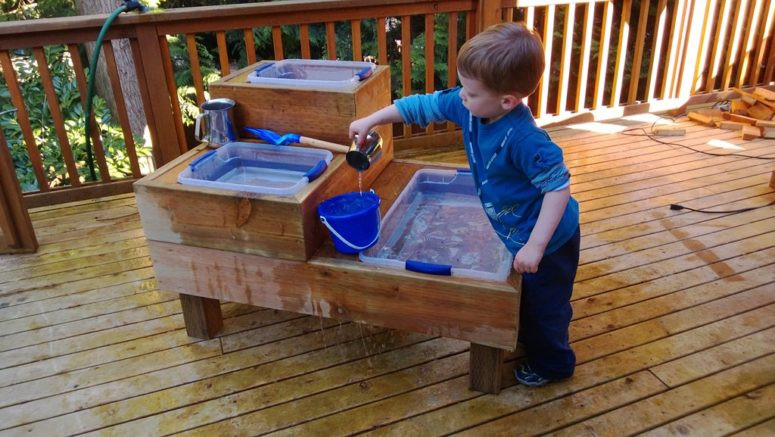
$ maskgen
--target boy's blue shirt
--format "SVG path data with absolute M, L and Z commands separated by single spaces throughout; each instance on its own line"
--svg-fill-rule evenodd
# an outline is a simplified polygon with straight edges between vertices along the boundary
M 460 88 L 455 88 L 424 95 L 416 95 L 405 97 L 394 102 L 405 122 L 425 126 L 431 122 L 452 121 L 461 126 L 470 168 L 473 173 L 480 199 L 493 227 L 513 255 L 522 248 L 527 241 L 537 221 L 545 193 L 569 186 L 570 174 L 563 161 L 562 151 L 549 137 L 544 130 L 537 127 L 529 109 L 521 103 L 507 114 L 493 123 L 485 124 L 466 109 L 459 96 Z M 545 254 L 551 254 L 572 237 L 579 223 L 578 203 L 572 196 L 556 229 L 545 250 Z

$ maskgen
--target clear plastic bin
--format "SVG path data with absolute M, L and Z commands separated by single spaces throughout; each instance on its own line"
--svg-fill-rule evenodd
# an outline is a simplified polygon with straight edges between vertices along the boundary
M 450 275 L 505 282 L 511 270 L 513 258 L 496 234 L 484 212 L 476 192 L 472 175 L 465 170 L 419 170 L 400 194 L 383 219 L 380 238 L 376 245 L 360 254 L 361 261 L 368 264 L 411 270 L 426 273 Z
M 325 88 L 339 90 L 349 90 L 355 88 L 359 82 L 369 77 L 376 67 L 373 63 L 350 61 L 288 59 L 276 62 L 262 64 L 247 76 L 247 81 L 251 83 L 281 85 L 291 87 Z
M 266 144 L 239 142 L 233 142 L 206 153 L 191 162 L 189 166 L 178 175 L 178 182 L 182 184 L 265 194 L 285 196 L 293 195 L 325 171 L 333 156 L 330 151 L 289 146 L 278 146 Z

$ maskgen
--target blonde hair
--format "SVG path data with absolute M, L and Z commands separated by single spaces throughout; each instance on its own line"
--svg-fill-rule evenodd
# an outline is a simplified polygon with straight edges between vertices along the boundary
M 491 26 L 469 40 L 461 47 L 457 61 L 458 72 L 465 77 L 477 80 L 496 93 L 517 92 L 523 97 L 532 94 L 536 89 L 544 70 L 544 49 L 539 36 L 520 23 L 502 23 Z

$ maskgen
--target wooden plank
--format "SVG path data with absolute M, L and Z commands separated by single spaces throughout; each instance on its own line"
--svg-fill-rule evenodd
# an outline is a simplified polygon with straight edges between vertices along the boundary
M 379 270 L 335 259 L 315 258 L 307 262 L 288 261 L 152 241 L 149 243 L 160 287 L 165 290 L 313 315 L 365 322 L 386 327 L 460 339 L 513 351 L 516 341 L 518 292 L 506 284 L 480 283 L 461 279 L 453 280 L 397 270 Z M 464 316 L 442 312 L 437 308 L 463 308 L 467 309 Z M 404 298 L 398 306 L 392 293 L 399 293 Z M 393 284 L 389 295 L 383 291 L 384 284 Z M 206 261 L 218 258 L 218 269 Z M 211 279 L 202 282 L 203 274 Z M 236 286 L 235 280 L 244 285 Z
M 469 371 L 469 385 L 470 389 L 487 393 L 497 394 L 501 391 L 502 376 L 504 365 L 504 351 L 501 349 L 480 345 L 472 343 L 470 348 Z
M 754 51 L 754 46 L 755 40 L 761 38 L 762 33 L 760 33 L 759 25 L 760 17 L 762 10 L 763 2 L 754 0 L 749 8 L 746 12 L 746 17 L 745 36 L 742 43 L 742 59 L 737 61 L 738 65 L 736 87 L 742 87 L 751 72 L 751 56 Z M 749 80 L 748 83 L 755 85 L 755 82 Z
M 673 92 L 677 75 L 678 62 L 680 62 L 679 51 L 681 48 L 681 42 L 684 37 L 682 26 L 684 22 L 683 18 L 689 3 L 688 0 L 676 0 L 672 12 L 670 37 L 667 51 L 665 55 L 665 61 L 663 69 L 663 77 L 661 85 L 660 98 L 665 99 L 676 97 Z
M 204 91 L 204 86 L 196 43 L 195 34 L 186 34 L 186 40 L 187 52 L 189 57 L 189 61 L 191 68 L 191 72 L 196 94 L 197 104 L 199 107 L 205 102 Z M 248 36 L 246 34 L 246 45 L 249 40 L 252 46 L 252 31 L 250 31 Z M 249 56 L 252 50 L 247 49 L 246 50 Z M 253 47 L 253 55 L 255 58 L 255 50 Z
M 562 46 L 562 50 L 560 68 L 560 75 L 557 94 L 558 98 L 557 105 L 557 114 L 567 112 L 567 105 L 568 83 L 571 67 L 570 63 L 571 59 L 571 50 L 573 46 L 573 39 L 574 34 L 573 30 L 575 23 L 575 5 L 569 3 L 565 10 L 565 22 Z
M 639 85 L 642 59 L 644 51 L 646 31 L 648 22 L 649 10 L 651 2 L 642 2 L 640 12 L 637 23 L 637 33 L 635 47 L 635 51 L 633 55 L 631 73 L 627 103 L 634 103 L 637 98 L 637 93 Z
M 619 29 L 619 34 L 616 59 L 615 70 L 613 78 L 610 106 L 615 107 L 620 105 L 620 101 L 623 85 L 623 78 L 626 61 L 627 50 L 629 39 L 630 15 L 631 14 L 632 0 L 625 0 L 622 4 L 621 19 Z M 631 80 L 633 75 L 631 72 Z
M 547 112 L 548 95 L 550 84 L 551 62 L 551 57 L 553 44 L 555 9 L 555 5 L 548 5 L 545 12 L 544 19 L 544 31 L 542 40 L 544 45 L 544 57 L 545 67 L 536 93 L 537 99 L 536 113 L 538 117 L 544 116 Z
M 729 338 L 731 333 L 722 330 L 743 331 L 749 330 L 738 319 L 736 324 L 728 320 L 724 323 L 718 322 L 698 328 L 690 334 L 680 334 L 611 355 L 587 363 L 581 356 L 574 378 L 564 383 L 554 384 L 539 390 L 531 390 L 528 397 L 524 390 L 516 387 L 503 391 L 500 396 L 484 396 L 465 390 L 466 378 L 462 377 L 360 407 L 345 413 L 339 413 L 283 430 L 283 434 L 302 433 L 306 430 L 338 430 L 351 433 L 372 430 L 371 434 L 393 433 L 401 436 L 408 432 L 419 433 L 448 433 L 461 430 L 506 414 L 511 411 L 518 410 L 537 404 L 643 370 L 653 363 L 685 354 L 689 350 L 701 349 L 703 347 L 691 342 L 690 337 L 705 344 L 714 340 L 708 339 L 708 333 L 722 333 L 723 338 Z M 551 409 L 551 414 L 557 414 L 557 409 Z
M 593 103 L 593 109 L 598 109 L 602 107 L 603 100 L 605 89 L 605 80 L 607 68 L 610 39 L 612 25 L 613 5 L 611 1 L 605 1 L 602 20 L 602 29 L 601 38 L 599 43 L 598 60 L 596 80 Z
M 411 48 L 412 44 L 411 39 L 411 16 L 407 15 L 403 15 L 401 18 L 401 80 L 402 88 L 402 96 L 408 96 L 412 94 L 411 73 Z M 407 138 L 411 136 L 411 126 L 407 124 L 404 124 L 403 129 L 403 137 Z
M 172 113 L 174 122 L 174 128 L 178 139 L 179 153 L 184 154 L 188 149 L 185 132 L 183 130 L 182 114 L 180 108 L 180 102 L 177 93 L 177 87 L 174 75 L 174 68 L 172 64 L 172 58 L 166 36 L 160 36 L 158 44 L 160 48 L 162 57 L 168 95 L 170 96 Z
M 775 364 L 775 355 L 769 355 L 674 389 L 659 395 L 629 405 L 565 429 L 557 435 L 574 435 L 582 430 L 604 434 L 645 431 L 654 426 L 696 411 L 703 407 L 708 407 L 726 398 L 738 396 L 773 382 L 775 375 L 771 370 Z M 692 403 L 687 403 L 685 399 L 692 399 Z
M 362 61 L 363 57 L 361 49 L 361 19 L 351 20 L 352 43 L 353 57 L 353 61 Z
M 5 244 L 0 244 L 0 253 L 35 252 L 38 247 L 38 242 L 16 175 L 11 154 L 2 131 L 0 129 L 0 230 Z
M 274 55 L 274 59 L 279 61 L 284 59 L 282 37 L 282 29 L 278 26 L 272 26 L 272 36 Z
M 592 34 L 594 22 L 595 6 L 594 0 L 589 0 L 586 7 L 586 11 L 583 23 L 583 31 L 581 43 L 581 54 L 576 91 L 575 111 L 579 112 L 586 107 L 586 92 L 591 49 L 592 41 Z
M 425 26 L 425 51 L 424 49 L 425 57 L 425 93 L 432 93 L 435 89 L 435 70 L 434 51 L 435 47 L 434 42 L 434 26 L 435 14 L 427 14 L 424 16 Z M 426 134 L 432 134 L 434 131 L 434 123 L 430 123 L 425 130 Z
M 132 190 L 132 184 L 136 181 L 133 179 L 125 179 L 104 183 L 87 183 L 77 187 L 66 187 L 39 193 L 25 194 L 25 201 L 28 208 L 34 208 L 42 206 L 83 200 L 98 197 L 112 196 L 117 194 L 130 193 Z
M 378 60 L 380 65 L 388 65 L 387 52 L 387 42 L 386 29 L 387 21 L 386 17 L 381 16 L 376 18 L 377 36 L 378 56 Z
M 109 41 L 103 44 L 103 51 L 105 56 L 106 64 L 111 84 L 111 87 L 116 103 L 119 121 L 122 129 L 122 133 L 132 175 L 135 179 L 142 177 L 137 155 L 136 148 L 130 124 L 125 101 L 118 70 L 112 45 Z
M 12 104 L 16 110 L 16 117 L 21 128 L 22 133 L 36 179 L 39 191 L 44 192 L 49 190 L 48 182 L 43 167 L 41 154 L 33 134 L 28 114 L 21 91 L 18 84 L 16 74 L 9 53 L 4 50 L 0 50 L 0 63 L 5 81 L 8 87 Z
M 220 67 L 221 77 L 224 77 L 230 74 L 230 66 L 228 56 L 228 49 L 226 44 L 225 31 L 220 31 L 216 33 L 216 38 L 218 50 L 219 63 Z
M 326 31 L 326 49 L 329 60 L 333 60 L 337 59 L 336 46 L 335 23 L 334 21 L 326 21 L 325 25 Z
M 762 28 L 761 36 L 758 41 L 752 72 L 752 78 L 751 83 L 757 84 L 760 83 L 760 77 L 765 77 L 766 72 L 772 70 L 772 65 L 765 64 L 766 48 L 772 40 L 773 30 L 773 25 L 775 25 L 775 5 L 771 2 L 766 2 L 766 10 L 763 15 Z M 772 49 L 771 52 L 775 53 Z
M 748 9 L 748 0 L 742 0 L 736 3 L 735 16 L 727 46 L 723 72 L 721 89 L 726 89 L 730 86 L 732 78 L 732 71 L 738 58 L 740 42 L 743 31 L 743 22 L 747 14 L 743 13 Z
M 211 339 L 215 337 L 223 327 L 223 321 L 221 313 L 220 302 L 216 299 L 212 299 L 184 294 L 180 294 L 180 300 L 187 332 L 189 336 L 204 339 Z
M 667 17 L 667 13 L 666 0 L 659 0 L 656 11 L 656 19 L 654 25 L 654 36 L 652 39 L 651 54 L 646 90 L 645 101 L 652 101 L 654 97 L 657 83 L 657 79 L 659 72 L 659 66 L 661 65 L 662 49 L 663 42 Z
M 252 64 L 256 62 L 255 47 L 253 32 L 252 26 L 251 27 L 243 29 L 243 36 L 245 43 L 246 57 L 248 64 Z M 303 51 L 303 45 L 302 48 Z
M 707 434 L 711 433 L 715 435 L 728 434 L 743 430 L 767 420 L 775 409 L 775 385 L 772 384 L 731 399 L 722 403 L 655 428 L 643 434 L 645 436 L 673 435 L 684 434 Z M 775 432 L 775 427 L 771 427 L 769 433 Z
M 311 56 L 310 51 L 309 33 L 309 29 L 307 24 L 300 24 L 300 38 L 301 54 L 303 59 L 310 59 Z
M 692 85 L 690 89 L 693 94 L 702 90 L 703 76 L 709 69 L 708 60 L 708 50 L 713 51 L 713 44 L 711 32 L 713 28 L 714 19 L 717 15 L 718 11 L 718 0 L 712 0 L 707 2 L 702 27 L 700 45 L 700 51 L 694 67 L 695 76 Z
M 53 122 L 60 149 L 70 181 L 70 185 L 77 186 L 81 184 L 77 169 L 76 168 L 72 151 L 65 127 L 64 121 L 59 104 L 59 99 L 54 88 L 46 57 L 42 47 L 35 47 L 33 50 L 44 91 Z

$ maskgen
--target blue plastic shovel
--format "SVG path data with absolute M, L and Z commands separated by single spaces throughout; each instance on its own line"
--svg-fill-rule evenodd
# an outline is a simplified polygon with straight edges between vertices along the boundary
M 278 145 L 299 144 L 304 144 L 336 152 L 346 153 L 351 149 L 347 146 L 303 136 L 293 133 L 289 133 L 282 135 L 267 129 L 248 127 L 242 128 L 252 135 L 270 144 Z

